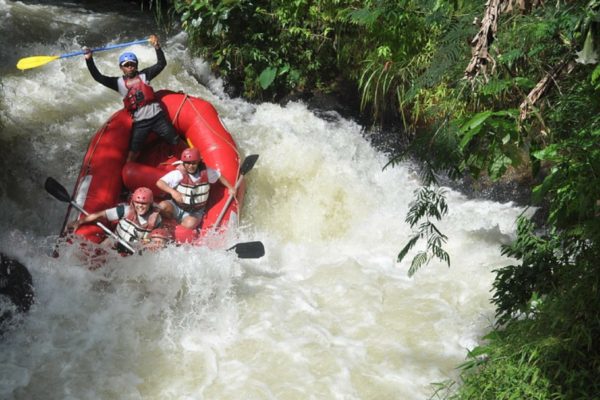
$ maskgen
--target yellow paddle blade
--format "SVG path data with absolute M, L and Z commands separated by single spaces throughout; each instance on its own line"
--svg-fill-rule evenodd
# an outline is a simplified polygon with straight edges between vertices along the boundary
M 61 56 L 34 56 L 20 59 L 17 64 L 17 69 L 24 70 L 39 67 L 59 58 Z

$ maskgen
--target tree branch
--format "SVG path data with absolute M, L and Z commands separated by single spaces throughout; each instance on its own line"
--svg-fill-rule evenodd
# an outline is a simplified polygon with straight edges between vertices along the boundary
M 483 18 L 480 24 L 480 30 L 471 42 L 472 48 L 472 58 L 465 71 L 465 78 L 472 82 L 481 72 L 484 76 L 485 81 L 487 81 L 487 76 L 486 69 L 488 64 L 492 65 L 491 73 L 495 70 L 496 62 L 489 53 L 489 49 L 495 39 L 497 30 L 499 15 L 504 12 L 512 12 L 514 8 L 515 4 L 521 13 L 528 13 L 533 8 L 544 4 L 542 0 L 487 0 L 486 7 Z
M 561 74 L 565 67 L 569 65 L 572 57 L 570 55 L 565 58 L 542 78 L 530 92 L 520 105 L 520 121 L 524 121 L 532 110 L 533 111 L 536 103 Z M 572 64 L 568 69 L 567 73 L 573 69 Z
M 488 0 L 483 18 L 481 22 L 479 31 L 471 42 L 472 48 L 472 57 L 465 71 L 465 78 L 472 82 L 478 76 L 480 72 L 487 78 L 486 69 L 488 63 L 492 65 L 492 71 L 494 68 L 495 62 L 488 52 L 489 48 L 495 39 L 497 28 L 498 17 L 502 7 L 507 6 L 507 0 Z

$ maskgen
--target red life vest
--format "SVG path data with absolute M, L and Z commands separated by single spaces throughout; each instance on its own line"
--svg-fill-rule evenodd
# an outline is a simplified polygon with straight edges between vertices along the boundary
M 138 216 L 133 205 L 131 205 L 128 214 L 119 220 L 115 232 L 120 238 L 127 242 L 134 242 L 140 240 L 144 240 L 148 239 L 150 233 L 156 226 L 160 214 L 158 209 L 153 207 L 150 211 L 147 220 L 145 224 L 140 223 Z
M 134 76 L 136 77 L 130 78 L 123 77 L 123 81 L 127 91 L 127 93 L 123 99 L 124 107 L 132 114 L 138 109 L 143 106 L 157 101 L 153 88 L 141 79 L 139 75 Z
M 177 204 L 186 211 L 198 211 L 204 209 L 208 201 L 210 185 L 206 168 L 200 171 L 200 176 L 198 180 L 194 182 L 183 166 L 181 164 L 177 169 L 182 173 L 183 178 L 175 188 L 180 193 L 183 195 L 183 204 Z

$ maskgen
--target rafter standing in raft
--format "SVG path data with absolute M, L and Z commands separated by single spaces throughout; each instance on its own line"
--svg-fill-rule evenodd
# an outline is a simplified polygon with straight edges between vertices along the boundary
M 87 67 L 94 80 L 107 87 L 120 93 L 123 97 L 124 108 L 129 112 L 133 120 L 132 133 L 127 161 L 133 161 L 138 157 L 144 142 L 149 133 L 153 131 L 166 141 L 174 146 L 178 144 L 179 138 L 172 124 L 163 111 L 150 82 L 153 78 L 160 74 L 167 64 L 166 59 L 157 35 L 152 35 L 147 39 L 156 50 L 157 63 L 138 72 L 138 58 L 133 52 L 126 52 L 120 55 L 118 61 L 122 73 L 122 77 L 111 77 L 101 74 L 94 63 L 92 50 L 84 47 L 84 56 Z

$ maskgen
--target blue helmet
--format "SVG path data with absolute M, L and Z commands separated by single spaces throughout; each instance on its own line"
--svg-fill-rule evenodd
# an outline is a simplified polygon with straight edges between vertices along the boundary
M 132 62 L 136 64 L 137 65 L 138 64 L 138 60 L 135 54 L 130 52 L 126 52 L 122 54 L 121 54 L 119 58 L 119 66 L 120 66 L 127 62 Z

